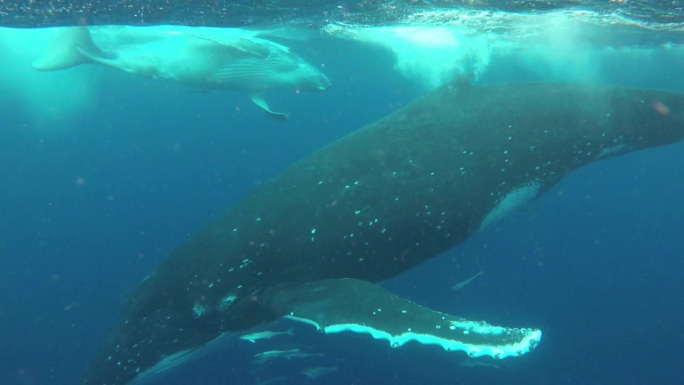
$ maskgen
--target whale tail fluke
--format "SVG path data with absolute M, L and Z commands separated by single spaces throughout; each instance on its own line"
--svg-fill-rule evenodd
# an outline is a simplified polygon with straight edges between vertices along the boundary
M 105 56 L 102 50 L 95 45 L 88 29 L 84 26 L 66 27 L 61 35 L 54 41 L 42 55 L 32 63 L 34 69 L 42 71 L 54 71 L 69 68 L 78 65 L 93 62 L 92 57 Z

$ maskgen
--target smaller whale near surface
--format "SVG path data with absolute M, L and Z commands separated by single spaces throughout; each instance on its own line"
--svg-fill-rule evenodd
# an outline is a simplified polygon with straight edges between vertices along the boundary
M 263 92 L 274 89 L 290 89 L 300 91 L 325 91 L 330 85 L 329 79 L 321 72 L 285 46 L 259 37 L 242 30 L 221 30 L 220 34 L 213 29 L 174 29 L 119 27 L 95 29 L 94 36 L 106 46 L 96 44 L 88 28 L 84 26 L 64 28 L 61 34 L 33 64 L 34 69 L 42 71 L 55 71 L 86 63 L 96 63 L 129 73 L 177 83 L 205 91 L 218 90 L 245 91 L 250 93 L 253 102 L 275 120 L 286 120 L 287 116 L 283 113 L 272 111 L 263 97 Z
M 112 336 L 90 366 L 83 384 L 125 385 L 159 372 L 235 331 L 246 330 L 283 317 L 315 326 L 322 334 L 344 332 L 364 333 L 399 347 L 409 342 L 435 345 L 473 357 L 488 356 L 500 359 L 529 353 L 541 340 L 541 330 L 495 326 L 428 309 L 391 293 L 375 284 L 409 269 L 449 249 L 545 191 L 569 173 L 590 162 L 641 149 L 681 141 L 684 137 L 684 94 L 609 86 L 536 83 L 489 85 L 448 84 L 388 116 L 345 137 L 287 168 L 170 254 L 154 273 L 142 283 L 127 305 Z

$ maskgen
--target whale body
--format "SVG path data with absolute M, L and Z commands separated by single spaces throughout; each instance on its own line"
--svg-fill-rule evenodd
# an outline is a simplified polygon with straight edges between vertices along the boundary
M 97 31 L 100 40 L 108 42 L 106 49 L 95 43 L 88 28 L 83 26 L 65 28 L 61 34 L 33 64 L 34 69 L 42 71 L 55 71 L 86 63 L 96 63 L 129 73 L 177 83 L 205 91 L 217 90 L 246 91 L 251 94 L 253 102 L 275 120 L 286 120 L 285 114 L 272 111 L 262 97 L 263 92 L 273 89 L 290 89 L 302 91 L 325 91 L 331 84 L 326 76 L 287 47 L 268 40 L 251 35 L 241 30 L 221 30 L 219 34 L 212 29 L 154 29 L 125 27 L 107 28 Z
M 83 384 L 122 385 L 169 365 L 231 332 L 249 329 L 284 316 L 313 326 L 323 333 L 361 332 L 399 347 L 408 342 L 441 345 L 445 350 L 463 352 L 471 357 L 486 356 L 501 358 L 524 355 L 538 345 L 542 334 L 538 329 L 495 326 L 434 311 L 399 297 L 375 285 L 451 248 L 543 192 L 573 170 L 594 161 L 640 149 L 681 141 L 684 136 L 684 94 L 608 86 L 533 83 L 476 86 L 450 83 L 384 118 L 352 133 L 289 167 L 170 254 L 154 273 L 142 283 L 125 308 L 111 339 L 92 363 Z

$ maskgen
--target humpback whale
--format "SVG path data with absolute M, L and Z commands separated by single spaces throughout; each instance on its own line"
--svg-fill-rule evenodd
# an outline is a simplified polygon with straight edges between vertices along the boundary
M 86 63 L 95 63 L 114 68 L 125 72 L 178 83 L 201 90 L 229 90 L 250 92 L 252 101 L 270 117 L 276 120 L 286 120 L 287 116 L 283 113 L 272 111 L 262 96 L 263 92 L 272 89 L 294 89 L 304 91 L 325 91 L 330 85 L 329 78 L 286 47 L 277 43 L 240 32 L 217 34 L 201 30 L 196 33 L 186 29 L 165 31 L 150 31 L 140 28 L 121 28 L 100 30 L 114 45 L 106 50 L 96 45 L 87 26 L 66 27 L 42 55 L 33 62 L 33 68 L 42 71 L 59 70 Z
M 395 295 L 375 284 L 401 273 L 454 246 L 545 191 L 567 174 L 588 163 L 627 152 L 680 141 L 684 138 L 684 94 L 609 86 L 540 83 L 488 85 L 452 84 L 442 87 L 386 117 L 352 133 L 292 165 L 176 249 L 161 264 L 139 287 L 124 309 L 116 329 L 85 375 L 84 384 L 122 385 L 170 365 L 230 333 L 250 329 L 281 317 L 311 325 L 322 333 L 355 332 L 386 340 L 395 348 L 409 342 L 435 345 L 473 357 L 487 356 L 499 359 L 523 355 L 539 344 L 542 334 L 538 329 L 495 326 L 432 310 Z

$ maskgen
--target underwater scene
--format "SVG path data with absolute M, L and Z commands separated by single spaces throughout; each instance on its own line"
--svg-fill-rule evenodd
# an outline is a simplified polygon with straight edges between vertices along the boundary
M 684 3 L 677 1 L 492 1 L 478 0 L 147 2 L 133 0 L 85 2 L 20 0 L 0 3 L 0 385 L 195 385 L 395 384 L 514 385 L 684 384 L 679 358 L 684 340 L 684 56 Z

